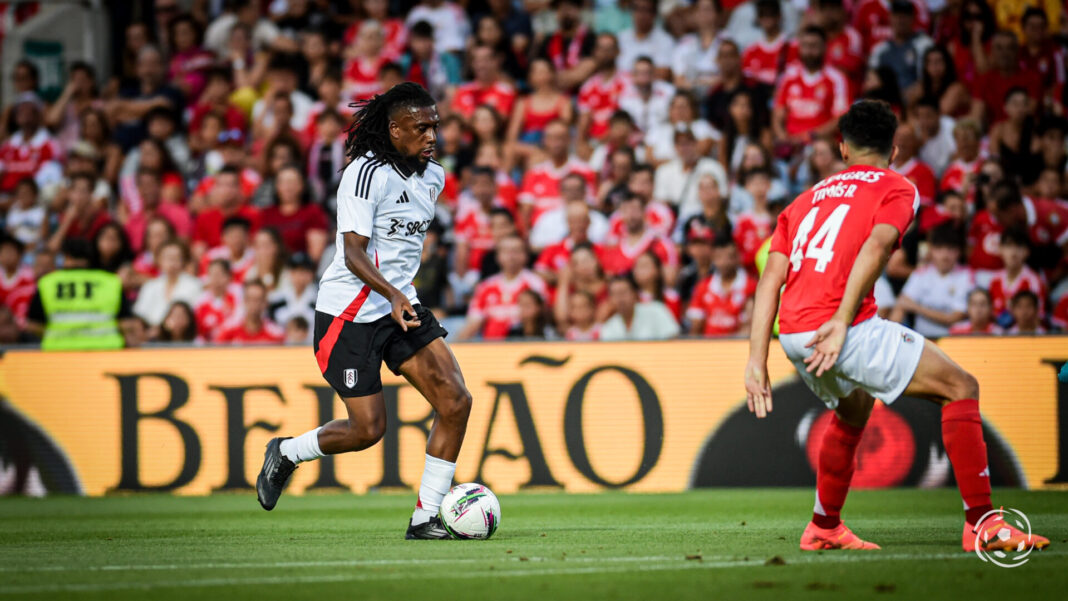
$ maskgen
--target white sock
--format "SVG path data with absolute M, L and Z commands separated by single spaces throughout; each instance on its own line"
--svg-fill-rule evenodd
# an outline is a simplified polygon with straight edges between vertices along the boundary
M 425 465 L 418 496 L 418 503 L 412 515 L 412 525 L 418 525 L 429 521 L 431 517 L 437 515 L 443 498 L 450 489 L 457 464 L 426 454 L 425 459 Z
M 318 441 L 318 434 L 321 428 L 314 429 L 294 438 L 283 440 L 280 445 L 280 450 L 283 456 L 295 463 L 300 463 L 325 456 L 320 449 Z

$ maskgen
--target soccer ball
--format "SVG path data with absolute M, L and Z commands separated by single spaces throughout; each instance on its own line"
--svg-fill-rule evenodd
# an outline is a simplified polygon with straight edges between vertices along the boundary
M 474 483 L 456 485 L 445 495 L 439 510 L 441 521 L 450 534 L 457 539 L 489 539 L 500 525 L 501 513 L 499 501 L 492 491 L 480 484 Z

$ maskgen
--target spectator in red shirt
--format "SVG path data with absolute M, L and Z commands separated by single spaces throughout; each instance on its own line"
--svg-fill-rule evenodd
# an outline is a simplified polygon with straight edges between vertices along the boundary
M 837 119 L 848 110 L 851 100 L 847 79 L 839 70 L 825 64 L 826 35 L 822 29 L 810 25 L 802 31 L 799 38 L 799 49 L 800 65 L 789 66 L 780 80 L 773 106 L 772 131 L 778 143 L 800 148 L 816 137 L 834 135 L 837 130 Z
M 219 245 L 221 241 L 222 224 L 228 217 L 239 215 L 251 222 L 253 232 L 258 228 L 259 212 L 253 207 L 246 205 L 242 194 L 240 172 L 235 167 L 225 167 L 215 177 L 214 186 L 211 191 L 211 207 L 199 214 L 195 222 L 193 239 L 194 245 L 194 256 L 199 257 L 205 250 Z
M 1043 88 L 1041 74 L 1023 69 L 1020 57 L 1018 40 L 1015 35 L 1007 31 L 999 31 L 992 37 L 990 60 L 991 68 L 977 77 L 971 94 L 982 102 L 988 123 L 996 123 L 1006 118 L 1004 105 L 1009 92 L 1014 88 L 1019 87 L 1024 88 L 1030 98 L 1038 100 L 1043 98 Z
M 285 338 L 285 333 L 283 329 L 266 318 L 267 304 L 267 288 L 256 279 L 245 283 L 243 290 L 243 310 L 223 326 L 216 340 L 221 343 L 244 344 L 281 344 Z
M 0 305 L 5 305 L 10 308 L 17 321 L 24 323 L 28 310 L 30 302 L 36 292 L 36 280 L 32 269 L 22 264 L 24 245 L 17 239 L 4 232 L 0 236 Z
M 1068 208 L 1053 200 L 1026 197 L 1021 195 L 1019 188 L 1013 181 L 1005 180 L 996 185 L 992 193 L 996 203 L 995 218 L 1006 230 L 1015 227 L 1027 228 L 1032 244 L 1031 254 L 1032 258 L 1031 264 L 1042 271 L 1059 272 L 1063 266 L 1064 257 L 1068 252 Z
M 204 291 L 194 306 L 194 311 L 198 335 L 205 341 L 212 342 L 216 340 L 224 323 L 228 323 L 238 311 L 242 293 L 242 286 L 236 283 L 229 263 L 224 259 L 215 259 L 210 262 L 204 275 Z
M 495 172 L 489 168 L 475 167 L 469 173 L 470 187 L 460 195 L 453 229 L 455 238 L 454 273 L 468 284 L 464 288 L 471 289 L 477 281 L 484 255 L 494 248 L 494 240 L 490 225 L 492 210 L 503 207 L 503 203 L 497 193 Z
M 125 229 L 132 243 L 135 252 L 140 252 L 147 224 L 156 217 L 164 218 L 171 224 L 179 237 L 187 239 L 192 231 L 192 219 L 185 207 L 176 203 L 165 203 L 161 202 L 162 184 L 159 172 L 151 169 L 140 168 L 136 177 L 137 190 L 141 200 L 142 210 L 130 216 L 127 203 L 120 203 L 118 214 L 119 220 L 124 222 Z
M 1045 304 L 1046 288 L 1041 276 L 1025 264 L 1029 254 L 1030 240 L 1026 230 L 1014 227 L 1002 232 L 1000 239 L 1000 255 L 1005 268 L 995 273 L 989 287 L 994 315 L 1000 320 L 1006 317 L 1009 310 L 1010 299 L 1021 290 L 1029 290 L 1035 293 L 1039 299 L 1038 312 L 1040 319 L 1045 313 Z
M 112 219 L 105 206 L 91 198 L 95 183 L 95 179 L 93 175 L 86 173 L 79 173 L 71 176 L 69 188 L 67 192 L 67 205 L 60 217 L 58 228 L 54 231 L 49 239 L 48 248 L 54 252 L 58 252 L 65 240 L 77 238 L 91 240 L 95 235 L 98 229 Z
M 10 195 L 19 181 L 26 177 L 33 177 L 42 188 L 51 183 L 58 182 L 62 175 L 62 169 L 59 163 L 61 153 L 58 146 L 42 123 L 42 103 L 35 93 L 27 92 L 20 95 L 16 100 L 14 108 L 14 118 L 17 129 L 0 147 L 0 195 Z
M 1047 13 L 1042 8 L 1031 6 L 1025 10 L 1021 20 L 1021 26 L 1024 36 L 1024 43 L 1021 53 L 1021 63 L 1024 70 L 1039 73 L 1046 90 L 1051 90 L 1056 86 L 1065 83 L 1065 54 L 1064 49 L 1050 38 L 1049 19 Z
M 1037 295 L 1029 290 L 1019 290 L 1012 298 L 1010 304 L 1012 316 L 1014 323 L 1005 333 L 1014 335 L 1023 334 L 1045 334 L 1046 330 L 1041 324 L 1039 309 L 1039 300 Z
M 609 131 L 610 120 L 619 108 L 619 98 L 630 82 L 629 76 L 615 67 L 619 51 L 618 42 L 615 36 L 609 33 L 601 33 L 597 38 L 593 53 L 592 62 L 595 70 L 589 78 L 585 79 L 578 91 L 577 102 L 579 117 L 577 130 L 580 140 L 602 140 Z
M 260 226 L 275 228 L 281 235 L 288 253 L 305 253 L 317 262 L 325 249 L 328 237 L 326 216 L 319 205 L 309 202 L 309 197 L 302 172 L 298 166 L 291 165 L 281 168 L 275 178 L 277 204 L 262 211 L 260 215 Z
M 202 277 L 207 275 L 210 264 L 219 260 L 225 261 L 234 282 L 239 283 L 244 282 L 246 272 L 253 266 L 255 257 L 250 244 L 250 222 L 242 216 L 230 216 L 222 223 L 222 244 L 210 249 L 202 255 L 198 272 Z
M 624 227 L 624 233 L 614 244 L 604 247 L 600 253 L 602 266 L 609 275 L 619 275 L 631 271 L 638 256 L 647 251 L 652 251 L 660 258 L 664 266 L 664 281 L 670 285 L 675 281 L 679 263 L 677 250 L 674 244 L 667 238 L 650 230 L 647 226 L 641 199 L 636 193 L 629 192 L 620 205 L 619 211 Z
M 899 149 L 891 166 L 892 170 L 902 175 L 915 185 L 920 196 L 922 206 L 929 206 L 934 203 L 937 185 L 935 175 L 931 168 L 918 157 L 919 143 L 914 126 L 907 122 L 901 122 L 895 135 L 894 145 Z
M 479 45 L 471 49 L 469 55 L 474 80 L 459 86 L 455 93 L 451 104 L 452 110 L 469 120 L 478 106 L 488 105 L 498 112 L 505 119 L 509 118 L 516 96 L 515 88 L 501 77 L 500 68 L 500 58 L 490 46 Z
M 216 67 L 206 71 L 204 76 L 205 80 L 204 88 L 197 101 L 190 109 L 191 115 L 189 125 L 189 131 L 199 131 L 204 118 L 207 114 L 212 113 L 219 115 L 225 121 L 225 129 L 234 129 L 245 130 L 248 125 L 246 115 L 230 101 L 233 90 L 232 76 L 226 68 Z
M 690 334 L 712 336 L 747 335 L 757 280 L 740 267 L 738 249 L 731 239 L 717 237 L 714 243 L 713 257 L 714 273 L 697 286 L 686 314 L 690 322 Z
M 496 253 L 501 272 L 479 284 L 469 305 L 466 322 L 458 335 L 458 340 L 469 340 L 480 334 L 484 340 L 498 340 L 503 338 L 520 322 L 519 295 L 529 288 L 545 298 L 548 291 L 543 280 L 526 267 L 528 256 L 526 245 L 519 236 L 511 236 L 499 241 Z
M 595 189 L 596 175 L 586 163 L 570 155 L 570 127 L 562 121 L 553 121 L 546 126 L 542 145 L 548 160 L 533 166 L 528 169 L 523 179 L 519 195 L 521 215 L 524 231 L 529 231 L 542 215 L 563 205 L 563 199 L 560 192 L 560 183 L 568 174 L 577 173 L 587 179 L 587 195 L 591 197 Z
M 546 37 L 539 51 L 539 56 L 550 61 L 558 74 L 560 87 L 571 90 L 583 84 L 598 67 L 595 46 L 601 42 L 595 40 L 596 36 L 582 21 L 583 4 L 582 0 L 554 0 L 553 5 L 556 12 L 557 30 L 550 36 Z
M 671 312 L 677 321 L 682 318 L 682 304 L 676 289 L 665 286 L 663 266 L 659 257 L 653 251 L 646 251 L 636 258 L 632 271 L 633 277 L 639 288 L 639 302 L 657 301 L 664 304 Z
M 200 47 L 201 31 L 193 17 L 188 14 L 181 14 L 171 19 L 168 25 L 171 45 L 171 56 L 168 74 L 171 84 L 183 92 L 188 99 L 198 98 L 203 90 L 206 81 L 205 72 L 214 64 L 214 56 Z

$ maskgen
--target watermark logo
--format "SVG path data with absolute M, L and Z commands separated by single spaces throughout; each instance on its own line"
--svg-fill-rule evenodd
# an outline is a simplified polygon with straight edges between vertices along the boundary
M 1013 568 L 1027 563 L 1030 554 L 1034 549 L 1035 543 L 1029 520 L 1023 512 L 1012 508 L 1001 508 L 988 511 L 979 521 L 982 526 L 976 529 L 974 545 L 976 555 L 983 561 L 1005 568 Z

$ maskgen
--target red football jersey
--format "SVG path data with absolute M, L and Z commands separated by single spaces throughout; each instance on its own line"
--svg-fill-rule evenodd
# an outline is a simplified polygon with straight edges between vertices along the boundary
M 453 109 L 466 119 L 470 119 L 477 107 L 485 104 L 494 108 L 507 122 L 517 95 L 515 88 L 506 82 L 500 81 L 485 88 L 475 81 L 459 85 L 453 100 Z
M 1068 293 L 1062 297 L 1053 310 L 1051 317 L 1051 323 L 1062 330 L 1068 330 Z
M 382 56 L 395 61 L 403 54 L 408 40 L 408 32 L 402 19 L 396 18 L 389 18 L 379 22 L 382 28 L 385 40 L 382 49 Z M 357 20 L 344 32 L 343 39 L 345 47 L 352 47 L 364 20 Z
M 970 225 L 967 237 L 968 246 L 970 250 L 968 261 L 969 266 L 977 270 L 995 270 L 1003 268 L 1003 263 L 999 254 L 1000 236 L 1003 229 L 990 212 L 984 209 L 975 214 Z
M 963 321 L 949 327 L 949 335 L 968 335 L 977 334 L 1000 335 L 1005 333 L 1003 329 L 994 322 L 988 323 L 986 327 L 982 329 L 977 329 L 970 321 Z
M 1053 244 L 1063 246 L 1068 243 L 1068 208 L 1054 200 L 1025 197 L 1023 201 L 1027 216 L 1027 222 L 1032 242 L 1043 246 Z
M 20 324 L 26 317 L 30 303 L 36 291 L 36 284 L 33 271 L 30 267 L 24 266 L 16 269 L 15 273 L 10 278 L 0 269 L 0 303 L 8 306 Z
M 746 306 L 749 299 L 755 295 L 757 280 L 749 275 L 745 270 L 739 269 L 729 288 L 725 288 L 719 274 L 714 274 L 706 278 L 696 286 L 686 315 L 692 321 L 701 321 L 704 325 L 702 332 L 706 336 L 723 336 L 737 333 L 745 317 Z
M 895 171 L 905 177 L 915 185 L 920 195 L 921 205 L 925 206 L 929 206 L 934 204 L 936 192 L 936 178 L 934 173 L 928 165 L 914 157 L 899 167 L 895 166 L 890 167 Z
M 647 204 L 644 211 L 646 227 L 658 234 L 670 238 L 675 222 L 675 214 L 669 206 L 662 202 L 652 201 Z M 625 226 L 617 209 L 609 218 L 607 239 L 611 241 L 620 240 L 624 235 Z
M 600 73 L 596 73 L 585 82 L 579 89 L 577 99 L 578 110 L 583 113 L 589 113 L 591 117 L 590 129 L 587 135 L 594 139 L 600 139 L 608 132 L 609 122 L 612 115 L 619 107 L 618 99 L 630 83 L 629 75 L 621 71 L 617 71 L 613 77 L 607 79 Z
M 856 86 L 865 66 L 862 36 L 853 28 L 847 25 L 839 34 L 827 40 L 825 57 L 826 64 L 840 70 L 851 81 L 851 90 L 856 91 Z M 800 59 L 799 48 L 799 43 L 796 39 L 787 46 L 785 61 L 787 65 L 799 64 Z
M 202 255 L 199 268 L 199 275 L 202 277 L 206 276 L 209 266 L 213 261 L 221 259 L 227 261 L 230 267 L 232 274 L 232 281 L 237 283 L 244 282 L 245 274 L 253 265 L 255 256 L 251 247 L 247 248 L 240 260 L 234 261 L 231 257 L 230 249 L 223 245 L 209 249 Z
M 870 52 L 876 44 L 891 37 L 890 18 L 890 0 L 861 0 L 853 6 L 853 27 L 861 33 L 864 41 L 864 52 Z M 911 0 L 916 10 L 915 15 L 914 30 L 918 32 L 927 32 L 930 27 L 930 14 L 925 2 L 918 0 Z
M 854 260 L 876 224 L 890 224 L 898 230 L 900 239 L 913 219 L 919 204 L 919 195 L 912 183 L 891 170 L 863 165 L 856 165 L 824 180 L 802 194 L 779 215 L 770 250 L 785 255 L 791 259 L 780 309 L 780 332 L 797 333 L 816 330 L 836 312 L 841 302 Z M 873 293 L 870 289 L 860 304 L 853 325 L 875 316 L 877 308 Z
M 745 76 L 770 85 L 774 85 L 784 62 L 785 37 L 781 34 L 773 41 L 760 40 L 750 45 L 742 54 L 742 69 Z
M 497 340 L 505 338 L 511 328 L 519 323 L 520 313 L 518 301 L 519 296 L 524 290 L 531 289 L 547 299 L 547 288 L 541 277 L 528 270 L 524 270 L 513 280 L 508 282 L 502 274 L 494 275 L 479 284 L 476 288 L 468 309 L 468 317 L 483 317 L 482 338 L 489 340 Z
M 481 267 L 483 256 L 493 248 L 494 242 L 490 226 L 490 218 L 488 213 L 484 211 L 481 204 L 468 194 L 461 194 L 458 203 L 455 219 L 454 234 L 457 241 L 463 241 L 467 244 L 469 261 L 467 271 L 479 271 Z M 495 198 L 493 204 L 498 207 L 503 205 L 499 198 Z
M 523 178 L 521 187 L 518 194 L 518 201 L 523 204 L 532 204 L 531 225 L 535 224 L 541 215 L 563 206 L 563 200 L 560 195 L 559 185 L 566 176 L 572 173 L 577 173 L 587 180 L 587 195 L 592 198 L 596 183 L 596 173 L 585 163 L 576 158 L 572 157 L 560 168 L 555 167 L 551 161 L 547 160 L 529 168 Z
M 215 342 L 241 345 L 246 344 L 275 344 L 282 343 L 285 339 L 285 330 L 269 320 L 265 319 L 261 328 L 257 331 L 253 332 L 246 329 L 243 318 L 239 316 L 223 326 Z
M 940 191 L 954 190 L 958 191 L 962 189 L 965 179 L 969 175 L 974 174 L 978 174 L 981 168 L 984 158 L 981 154 L 976 160 L 969 162 L 958 159 L 954 160 L 946 169 L 943 174 L 939 187 Z
M 634 244 L 629 243 L 626 238 L 620 240 L 614 245 L 603 247 L 599 253 L 601 264 L 606 273 L 610 275 L 624 274 L 631 271 L 638 256 L 650 250 L 655 253 L 663 265 L 674 267 L 678 265 L 679 259 L 676 247 L 669 239 L 659 235 L 650 230 L 646 230 L 642 237 Z
M 346 64 L 344 74 L 344 87 L 349 99 L 354 101 L 367 99 L 384 91 L 379 81 L 379 72 L 390 60 L 384 56 L 380 56 L 373 59 L 369 59 L 357 57 L 351 60 Z
M 733 233 L 733 237 L 741 255 L 742 265 L 750 269 L 755 268 L 755 260 L 757 252 L 772 232 L 772 221 L 770 216 L 756 214 L 749 212 L 744 212 L 736 218 Z
M 1040 319 L 1045 314 L 1045 305 L 1046 287 L 1040 275 L 1025 265 L 1014 281 L 1010 282 L 1005 270 L 1001 270 L 996 273 L 990 284 L 989 291 L 992 300 L 994 316 L 1009 311 L 1010 301 L 1014 295 L 1023 290 L 1028 290 L 1039 296 L 1038 311 Z
M 25 139 L 21 131 L 17 131 L 0 145 L 0 192 L 7 193 L 12 192 L 19 181 L 27 177 L 34 177 L 46 163 L 57 161 L 61 158 L 61 153 L 57 144 L 45 128 L 41 127 L 29 140 Z
M 227 288 L 226 294 L 222 297 L 215 297 L 210 291 L 205 291 L 195 305 L 194 310 L 198 335 L 205 341 L 215 341 L 220 333 L 223 325 L 229 322 L 240 310 L 242 290 L 239 285 L 234 284 Z
M 795 65 L 787 68 L 780 81 L 774 101 L 775 108 L 785 108 L 787 133 L 794 135 L 804 134 L 841 116 L 847 111 L 851 102 L 848 82 L 842 72 L 828 65 L 816 73 L 809 73 L 799 66 Z

